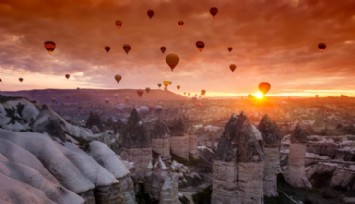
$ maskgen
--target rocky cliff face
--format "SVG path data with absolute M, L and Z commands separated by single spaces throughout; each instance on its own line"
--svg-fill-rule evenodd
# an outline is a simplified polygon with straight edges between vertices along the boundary
M 166 178 L 161 189 L 160 196 L 160 204 L 176 204 L 180 203 L 178 196 L 178 176 L 174 174 L 169 174 Z
M 123 164 L 117 155 L 104 144 L 93 140 L 97 138 L 92 132 L 84 128 L 70 124 L 46 106 L 36 106 L 27 99 L 18 97 L 0 97 L 0 170 L 2 184 L 0 188 L 0 197 L 6 199 L 12 203 L 92 203 L 105 201 L 123 203 L 134 203 L 135 197 L 132 182 L 129 176 L 130 172 Z M 77 144 L 86 144 L 81 147 Z
M 263 139 L 265 160 L 264 161 L 264 165 L 263 186 L 264 196 L 269 197 L 274 197 L 278 195 L 277 190 L 277 176 L 278 170 L 280 166 L 280 152 L 279 154 L 281 134 L 280 131 L 275 123 L 266 115 L 262 119 L 258 127 L 258 128 L 261 133 Z
M 152 150 L 160 155 L 165 159 L 169 159 L 170 157 L 170 139 L 168 127 L 161 121 L 159 120 L 154 123 L 154 124 L 151 131 L 152 141 Z
M 246 115 L 243 112 L 238 115 L 232 115 L 228 123 L 226 124 L 224 132 L 219 141 L 217 148 L 213 165 L 213 186 L 212 203 L 263 203 L 263 161 L 262 142 L 261 133 L 254 127 L 250 123 Z
M 181 118 L 183 117 L 177 119 L 170 121 L 169 120 L 168 127 L 172 136 L 183 136 L 187 134 L 189 127 L 189 126 L 186 120 L 188 119 L 184 118 Z
M 120 132 L 120 142 L 123 148 L 142 148 L 151 147 L 151 137 L 148 129 L 143 122 L 141 117 L 137 110 L 133 109 L 127 123 L 125 127 L 122 127 L 122 129 Z
M 297 125 L 292 133 L 290 138 L 291 144 L 289 152 L 287 168 L 287 172 L 285 177 L 287 182 L 291 185 L 295 187 L 302 188 L 311 189 L 312 187 L 306 176 L 305 169 L 305 163 L 306 145 L 308 140 L 307 137 L 309 133 L 301 124 L 297 124 Z

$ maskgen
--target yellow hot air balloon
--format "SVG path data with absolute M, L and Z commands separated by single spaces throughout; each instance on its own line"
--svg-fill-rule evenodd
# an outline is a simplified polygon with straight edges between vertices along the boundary
M 171 53 L 167 55 L 166 58 L 166 62 L 169 66 L 171 70 L 172 72 L 177 65 L 178 65 L 179 61 L 179 56 L 177 54 Z

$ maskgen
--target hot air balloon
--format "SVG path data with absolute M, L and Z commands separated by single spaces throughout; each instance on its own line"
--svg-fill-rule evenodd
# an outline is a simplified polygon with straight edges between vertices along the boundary
M 179 19 L 178 24 L 179 26 L 183 26 L 184 25 L 184 21 L 180 20 Z
M 201 52 L 202 50 L 205 46 L 204 42 L 202 41 L 198 41 L 196 42 L 196 46 Z
M 269 91 L 271 87 L 270 83 L 266 82 L 261 82 L 258 87 L 260 92 L 264 95 Z
M 177 65 L 179 61 L 179 56 L 177 54 L 171 53 L 167 55 L 166 58 L 166 62 L 169 66 L 172 72 L 174 69 Z
M 190 93 L 188 93 L 188 96 L 190 96 Z
M 159 83 L 156 85 L 160 88 L 162 85 L 163 84 Z
M 229 67 L 232 72 L 234 72 L 236 70 L 237 66 L 235 64 L 231 64 Z
M 19 79 L 20 82 L 23 82 L 24 79 L 21 77 Z
M 201 96 L 204 96 L 206 94 L 206 90 L 202 89 L 201 92 Z
M 162 46 L 163 47 L 160 47 L 161 52 L 164 54 L 166 50 L 166 47 Z
M 177 85 L 177 89 L 179 90 L 180 89 L 180 85 Z
M 163 81 L 164 89 L 165 90 L 167 90 L 167 87 L 172 84 L 171 83 L 170 81 Z
M 115 22 L 115 26 L 116 25 L 119 30 L 122 25 L 122 21 L 118 20 L 116 20 Z
M 232 47 L 228 47 L 228 51 L 231 52 L 233 48 Z
M 116 74 L 115 77 L 114 77 L 117 82 L 118 84 L 122 78 L 122 76 L 118 74 Z
M 148 10 L 147 12 L 147 16 L 148 15 L 150 19 L 154 16 L 154 11 L 152 10 Z
M 125 44 L 124 43 L 123 48 L 126 53 L 127 55 L 131 49 L 131 46 L 129 44 Z
M 141 97 L 142 97 L 142 96 L 144 92 L 144 91 L 140 89 L 136 91 L 138 96 Z
M 128 103 L 130 99 L 130 97 L 126 96 L 125 98 L 125 102 Z
M 318 47 L 320 51 L 324 51 L 326 48 L 326 44 L 322 42 L 323 43 L 319 43 L 318 46 Z
M 66 79 L 69 79 L 70 78 L 70 74 L 65 74 Z
M 110 51 L 110 47 L 109 46 L 105 46 L 104 49 L 107 51 L 105 52 L 109 52 Z
M 150 88 L 148 87 L 145 88 L 146 93 L 149 93 L 150 92 Z
M 55 50 L 56 46 L 55 42 L 51 41 L 45 41 L 44 46 L 45 48 L 48 52 L 50 54 Z
M 210 14 L 214 17 L 218 12 L 218 9 L 216 7 L 212 7 L 210 10 Z
M 186 95 L 186 92 L 182 93 L 185 95 Z

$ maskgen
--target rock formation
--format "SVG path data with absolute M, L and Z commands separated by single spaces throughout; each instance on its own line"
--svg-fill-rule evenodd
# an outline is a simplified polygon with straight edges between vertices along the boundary
M 152 143 L 150 134 L 148 129 L 143 122 L 139 114 L 136 109 L 133 109 L 129 118 L 126 126 L 121 129 L 120 136 L 120 143 L 122 147 L 122 151 L 121 156 L 123 159 L 128 160 L 134 162 L 134 165 L 136 172 L 144 172 L 147 168 L 149 164 L 152 160 Z
M 307 136 L 311 133 L 304 128 L 303 128 L 301 124 L 297 124 L 294 130 L 291 135 L 290 140 L 291 143 L 288 158 L 287 168 L 287 172 L 285 178 L 287 182 L 291 185 L 295 187 L 302 188 L 311 189 L 312 187 L 311 183 L 308 180 L 306 176 L 305 169 L 305 160 L 306 150 L 307 140 L 308 142 Z
M 178 178 L 175 174 L 171 174 L 167 176 L 161 189 L 160 196 L 160 204 L 176 204 L 180 203 L 178 196 Z
M 189 129 L 189 128 L 185 118 L 180 118 L 171 122 L 170 122 L 168 126 L 171 134 L 170 142 L 171 150 L 172 154 L 173 154 L 179 157 L 188 161 L 189 161 L 191 155 L 193 156 L 197 154 L 197 136 L 195 135 L 191 135 L 187 134 Z
M 225 126 L 225 130 L 219 141 L 217 148 L 213 165 L 213 187 L 212 202 L 217 204 L 222 203 L 263 203 L 263 186 L 262 182 L 263 176 L 263 158 L 261 133 L 254 127 L 250 123 L 243 111 L 240 115 L 233 115 Z
M 263 146 L 264 156 L 264 165 L 263 186 L 264 196 L 269 197 L 274 197 L 278 196 L 277 189 L 277 176 L 278 170 L 280 166 L 280 145 L 281 135 L 280 131 L 275 123 L 266 115 L 262 119 L 258 127 L 258 128 L 262 135 L 264 147 Z
M 151 131 L 152 141 L 152 150 L 156 153 L 163 157 L 163 159 L 170 159 L 170 142 L 169 131 L 167 127 L 162 121 L 159 120 L 155 122 Z

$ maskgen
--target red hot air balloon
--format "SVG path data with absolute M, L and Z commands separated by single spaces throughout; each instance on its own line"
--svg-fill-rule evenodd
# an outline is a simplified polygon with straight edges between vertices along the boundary
M 171 53 L 167 55 L 166 58 L 166 62 L 170 68 L 171 70 L 172 71 L 173 71 L 175 67 L 176 67 L 179 62 L 179 56 L 177 54 Z
M 65 74 L 66 79 L 69 79 L 70 78 L 70 74 Z
M 231 52 L 233 48 L 232 47 L 228 47 L 228 51 Z
M 183 26 L 184 25 L 184 21 L 180 20 L 179 19 L 178 24 L 179 26 Z
M 118 74 L 116 74 L 114 78 L 115 78 L 116 82 L 119 83 L 122 78 L 122 76 Z
M 326 44 L 322 42 L 318 44 L 318 47 L 320 51 L 324 51 L 326 48 Z
M 163 46 L 161 47 L 160 48 L 161 52 L 164 54 L 166 50 L 166 48 L 167 47 Z
M 55 42 L 51 41 L 45 41 L 44 46 L 45 48 L 48 52 L 50 54 L 55 50 L 56 46 Z
M 125 44 L 124 43 L 123 48 L 127 55 L 130 51 L 131 49 L 131 46 L 128 44 Z
M 19 79 L 20 82 L 23 82 L 24 79 L 21 77 Z
M 218 12 L 218 9 L 216 7 L 212 7 L 210 10 L 210 14 L 214 17 Z
M 231 64 L 229 67 L 232 72 L 234 72 L 236 70 L 237 66 L 235 64 Z
M 138 96 L 141 97 L 142 97 L 142 96 L 144 92 L 144 91 L 140 89 L 136 91 Z
M 116 20 L 115 22 L 115 26 L 116 25 L 119 30 L 122 25 L 122 21 L 118 20 Z
M 147 16 L 148 15 L 150 19 L 154 16 L 154 11 L 152 10 L 148 10 L 147 12 Z
M 110 47 L 109 46 L 105 46 L 104 49 L 107 51 L 105 52 L 109 52 L 110 51 Z
M 196 43 L 196 47 L 200 50 L 200 53 L 205 46 L 204 42 L 202 41 L 197 41 Z
M 261 82 L 258 87 L 260 92 L 264 95 L 269 91 L 271 87 L 270 83 L 266 82 Z
M 146 93 L 149 93 L 150 92 L 150 88 L 148 87 L 145 88 Z
M 180 85 L 177 85 L 177 89 L 179 90 L 180 89 Z

